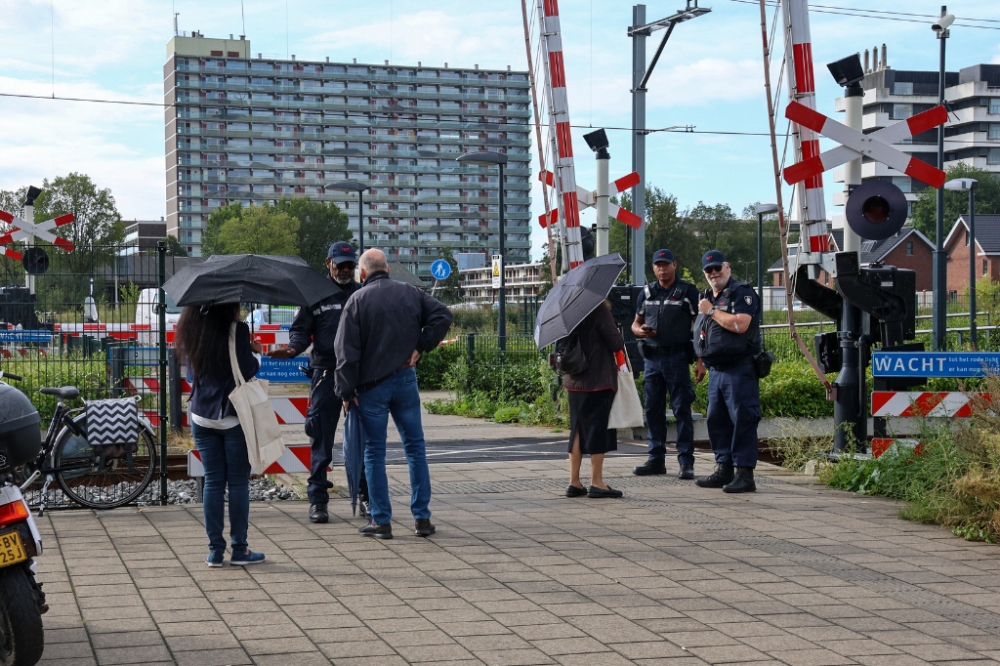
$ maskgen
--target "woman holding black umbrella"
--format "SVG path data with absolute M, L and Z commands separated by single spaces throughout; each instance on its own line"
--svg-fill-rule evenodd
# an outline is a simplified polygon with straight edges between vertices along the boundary
M 605 300 L 584 319 L 573 331 L 579 338 L 581 348 L 588 361 L 586 368 L 578 374 L 567 374 L 562 384 L 569 394 L 571 428 L 569 444 L 570 462 L 570 483 L 566 492 L 567 497 L 620 498 L 623 493 L 606 485 L 603 480 L 603 460 L 606 453 L 617 449 L 616 431 L 608 428 L 609 417 L 617 388 L 618 361 L 615 355 L 624 349 L 624 341 L 611 313 L 609 301 Z M 584 488 L 580 479 L 580 470 L 584 453 L 590 455 L 592 468 L 590 489 Z
M 176 329 L 177 350 L 193 375 L 192 390 L 189 406 L 192 434 L 205 469 L 204 514 L 210 552 L 206 560 L 209 567 L 223 567 L 226 544 L 223 534 L 224 524 L 225 494 L 228 489 L 232 565 L 247 565 L 264 561 L 264 554 L 248 550 L 247 540 L 249 521 L 249 478 L 251 471 L 245 435 L 235 410 L 228 396 L 237 387 L 230 357 L 230 333 L 234 324 L 236 355 L 239 371 L 246 381 L 255 376 L 260 366 L 258 358 L 253 355 L 262 352 L 260 343 L 251 339 L 248 325 L 239 321 L 240 303 L 227 303 L 218 305 L 189 306 L 184 308 Z

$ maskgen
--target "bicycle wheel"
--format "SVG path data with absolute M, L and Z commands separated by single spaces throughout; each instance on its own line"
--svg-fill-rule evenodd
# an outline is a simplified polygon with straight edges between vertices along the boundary
M 149 485 L 157 466 L 157 455 L 152 432 L 141 427 L 136 450 L 129 455 L 118 455 L 113 457 L 98 455 L 83 437 L 76 435 L 69 427 L 64 427 L 58 435 L 54 451 L 55 476 L 63 492 L 71 499 L 81 505 L 96 509 L 110 509 L 125 505 L 138 499 Z

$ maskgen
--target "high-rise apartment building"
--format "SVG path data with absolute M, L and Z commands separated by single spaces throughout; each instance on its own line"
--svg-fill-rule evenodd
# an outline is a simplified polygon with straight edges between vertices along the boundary
M 984 170 L 1000 172 L 1000 65 L 981 64 L 964 68 L 957 72 L 947 72 L 945 78 L 945 99 L 950 108 L 949 121 L 945 124 L 944 163 L 942 168 L 947 169 L 961 162 Z M 884 49 L 881 62 L 873 62 L 863 81 L 863 131 L 868 134 L 937 106 L 939 73 L 935 71 L 896 70 L 886 66 Z M 862 165 L 862 181 L 886 180 L 898 185 L 912 204 L 926 185 L 865 156 Z M 937 167 L 937 132 L 936 128 L 894 145 L 897 149 Z M 846 196 L 841 192 L 833 192 L 834 205 L 843 205 Z M 844 167 L 835 170 L 834 181 L 843 183 Z M 834 228 L 844 226 L 843 214 L 834 216 Z M 844 98 L 838 98 L 837 111 L 844 111 Z M 954 222 L 945 220 L 946 228 Z
M 253 56 L 248 39 L 210 39 L 195 33 L 170 39 L 165 67 L 167 228 L 194 255 L 199 254 L 205 223 L 212 210 L 231 202 L 261 203 L 294 196 L 333 202 L 348 212 L 354 234 L 358 234 L 358 206 L 356 193 L 323 189 L 326 183 L 357 180 L 372 188 L 365 193 L 365 247 L 377 247 L 418 275 L 429 276 L 429 265 L 443 250 L 489 254 L 498 248 L 498 176 L 496 167 L 462 166 L 454 160 L 461 153 L 487 150 L 507 153 L 505 201 L 506 251 L 509 262 L 528 262 L 530 245 L 530 125 L 529 86 L 527 72 L 411 66 L 276 60 Z

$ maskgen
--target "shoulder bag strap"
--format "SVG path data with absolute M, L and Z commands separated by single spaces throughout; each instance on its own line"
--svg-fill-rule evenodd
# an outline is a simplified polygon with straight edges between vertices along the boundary
M 229 338 L 229 355 L 234 378 L 237 386 L 238 387 L 246 383 L 240 371 L 236 351 L 236 338 L 237 322 L 233 322 L 231 326 Z

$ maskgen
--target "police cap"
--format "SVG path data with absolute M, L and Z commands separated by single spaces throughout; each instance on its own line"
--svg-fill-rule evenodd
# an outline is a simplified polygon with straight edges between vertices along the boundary
M 652 263 L 663 262 L 672 263 L 676 262 L 674 256 L 669 249 L 660 249 L 653 254 Z
M 727 261 L 723 253 L 717 250 L 710 250 L 703 255 L 702 262 L 702 270 L 710 266 L 722 266 Z
M 346 262 L 357 263 L 357 259 L 355 249 L 349 242 L 344 241 L 340 241 L 331 245 L 328 251 L 327 259 L 331 260 L 338 265 Z

